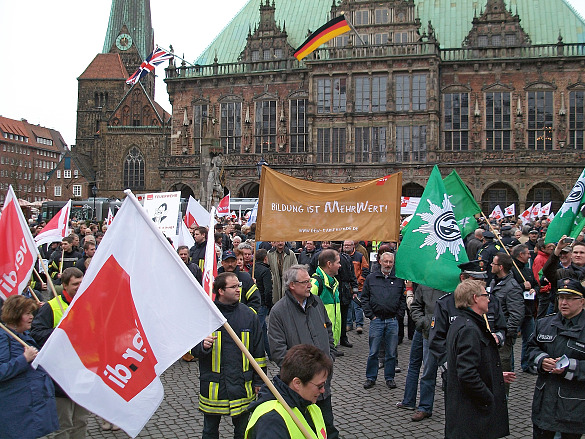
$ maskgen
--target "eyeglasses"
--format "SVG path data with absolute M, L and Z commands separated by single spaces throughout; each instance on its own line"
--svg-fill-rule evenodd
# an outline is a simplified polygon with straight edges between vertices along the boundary
M 326 383 L 325 382 L 321 384 L 318 384 L 320 385 L 314 383 L 310 381 L 308 382 L 314 385 L 314 386 L 318 388 L 318 390 L 323 390 L 325 386 Z
M 564 301 L 568 302 L 572 302 L 576 300 L 583 299 L 583 297 L 574 297 L 576 296 L 562 297 L 565 295 L 558 295 L 558 302 Z
M 228 289 L 237 289 L 241 288 L 242 284 L 241 282 L 236 285 L 228 286 L 225 287 L 226 291 Z
M 311 282 L 310 278 L 309 280 L 301 281 L 294 281 L 294 283 L 300 284 L 307 285 Z
M 485 294 L 477 294 L 474 296 L 479 297 L 489 297 L 489 294 L 487 293 L 483 293 Z

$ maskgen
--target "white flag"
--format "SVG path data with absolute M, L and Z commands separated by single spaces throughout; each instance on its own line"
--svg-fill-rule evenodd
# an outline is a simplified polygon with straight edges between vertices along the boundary
M 111 225 L 114 218 L 111 208 L 108 209 L 108 214 L 107 218 L 105 222 L 108 227 Z
M 532 204 L 532 205 L 520 214 L 520 218 L 523 224 L 524 225 L 525 225 L 530 222 L 531 217 L 531 213 L 534 206 L 534 204 Z
M 211 297 L 213 296 L 212 288 L 214 280 L 217 275 L 217 258 L 215 250 L 215 243 L 214 236 L 216 220 L 215 222 L 216 211 L 214 206 L 212 208 L 209 216 L 208 225 L 208 233 L 205 254 L 203 273 L 203 287 L 206 293 Z
M 552 202 L 548 202 L 547 204 L 541 207 L 540 211 L 539 216 L 549 216 L 551 208 Z
M 117 215 L 118 220 L 108 229 L 71 305 L 35 360 L 33 366 L 42 365 L 52 377 L 74 401 L 111 423 L 118 425 L 132 437 L 136 437 L 162 401 L 164 393 L 159 376 L 180 357 L 226 321 L 131 192 L 127 191 L 128 195 Z
M 57 213 L 34 239 L 37 246 L 40 246 L 47 243 L 49 244 L 53 242 L 61 242 L 64 237 L 69 235 L 69 220 L 71 208 L 71 200 L 69 200 L 65 206 Z
M 515 216 L 515 205 L 513 202 L 511 205 L 506 207 L 504 211 L 504 213 L 506 217 L 511 216 Z
M 504 218 L 504 215 L 500 206 L 498 205 L 496 205 L 489 217 L 497 220 Z
M 185 217 L 185 222 L 187 227 L 191 227 L 194 223 L 198 226 L 203 226 L 207 225 L 208 220 L 209 216 L 209 212 L 197 201 L 190 195 L 187 207 Z
M 532 209 L 530 216 L 531 216 L 531 219 L 535 219 L 538 218 L 540 211 L 541 207 L 541 203 L 537 203 Z
M 189 249 L 195 245 L 195 241 L 184 221 L 180 221 L 179 230 L 179 234 L 173 240 L 173 244 L 176 250 L 180 246 L 187 246 Z
M 251 224 L 255 223 L 257 220 L 258 203 L 258 199 L 257 199 L 253 208 L 248 219 L 247 224 L 247 225 L 251 226 Z

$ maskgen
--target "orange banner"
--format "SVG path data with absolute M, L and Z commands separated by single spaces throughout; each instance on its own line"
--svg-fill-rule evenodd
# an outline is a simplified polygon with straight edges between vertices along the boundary
M 399 236 L 402 174 L 398 173 L 369 181 L 332 184 L 302 180 L 274 171 L 264 165 L 262 172 L 258 208 L 256 239 L 262 241 L 301 240 L 334 240 L 338 241 L 347 239 L 362 240 L 397 241 Z

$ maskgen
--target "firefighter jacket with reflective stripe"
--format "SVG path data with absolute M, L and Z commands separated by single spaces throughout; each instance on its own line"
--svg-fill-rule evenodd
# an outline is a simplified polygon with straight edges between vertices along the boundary
M 239 267 L 237 267 L 233 273 L 237 276 L 239 281 L 241 284 L 240 301 L 245 304 L 256 313 L 260 310 L 261 302 L 260 292 L 257 286 L 252 278 L 250 274 L 240 271 Z M 221 266 L 218 270 L 218 274 L 226 271 Z
M 204 349 L 202 343 L 198 344 L 192 353 L 200 359 L 200 382 L 199 409 L 205 413 L 235 416 L 242 414 L 256 397 L 253 387 L 262 385 L 261 379 L 255 371 L 243 353 L 222 326 L 211 335 L 217 337 L 211 349 Z M 235 332 L 260 366 L 266 369 L 266 362 L 262 334 L 256 314 L 249 308 L 240 302 L 231 305 L 223 304 L 216 299 L 215 303 Z

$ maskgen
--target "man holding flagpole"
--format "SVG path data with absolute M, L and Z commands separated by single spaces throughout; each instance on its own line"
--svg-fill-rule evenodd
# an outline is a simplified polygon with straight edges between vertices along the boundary
M 228 334 L 225 328 L 221 327 L 195 347 L 193 352 L 200 362 L 200 382 L 199 409 L 204 413 L 204 426 L 201 439 L 219 439 L 219 426 L 222 415 L 230 415 L 234 428 L 234 439 L 243 439 L 249 415 L 246 411 L 250 403 L 255 399 L 262 382 L 258 374 L 251 366 L 246 358 L 242 359 L 242 352 Z M 240 301 L 240 282 L 234 272 L 226 272 L 218 275 L 215 279 L 213 286 L 215 297 L 215 304 L 257 362 L 262 368 L 266 369 L 266 359 L 264 351 L 262 334 L 256 314 Z

